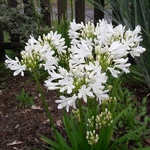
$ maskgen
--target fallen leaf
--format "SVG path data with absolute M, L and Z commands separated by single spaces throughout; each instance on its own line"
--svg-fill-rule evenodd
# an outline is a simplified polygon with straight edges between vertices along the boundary
M 15 124 L 15 129 L 19 128 L 20 126 L 18 123 L 16 126 Z
M 57 120 L 56 123 L 56 125 L 60 127 L 62 123 L 62 121 L 61 120 Z
M 24 114 L 31 111 L 30 109 L 25 109 L 22 113 Z
M 32 105 L 31 109 L 36 110 L 44 110 L 39 106 Z
M 43 124 L 45 124 L 49 122 L 49 119 L 48 119 L 44 121 Z
M 19 149 L 15 147 L 14 148 L 13 146 L 14 150 L 21 150 L 23 149 Z
M 18 144 L 22 144 L 23 142 L 15 140 L 14 142 L 6 144 L 8 145 L 6 146 L 18 145 Z

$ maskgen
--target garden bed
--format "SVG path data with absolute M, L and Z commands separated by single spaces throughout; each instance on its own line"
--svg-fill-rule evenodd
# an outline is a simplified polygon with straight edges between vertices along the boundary
M 39 134 L 41 134 L 48 137 L 52 137 L 52 133 L 51 126 L 43 108 L 42 102 L 38 92 L 37 89 L 36 84 L 34 84 L 34 82 L 27 84 L 25 83 L 28 82 L 29 77 L 19 77 L 21 76 L 13 77 L 12 75 L 0 74 L 1 79 L 0 80 L 0 121 L 0 150 L 27 150 L 33 147 L 41 148 L 42 150 L 44 149 L 42 145 L 43 144 L 40 138 Z M 57 109 L 57 105 L 54 100 L 58 99 L 58 95 L 55 91 L 49 92 L 43 87 L 44 92 L 46 96 L 46 99 L 48 103 L 50 112 L 51 112 L 54 120 L 59 129 L 60 127 L 61 129 L 61 112 Z M 16 97 L 17 94 L 20 94 L 23 88 L 24 88 L 25 91 L 29 91 L 30 93 L 34 98 L 34 103 L 31 108 L 26 108 L 24 109 L 20 108 L 20 104 Z
M 39 148 L 44 150 L 43 145 L 44 144 L 40 139 L 40 134 L 50 138 L 54 135 L 52 131 L 51 126 L 43 108 L 42 102 L 35 83 L 33 82 L 29 82 L 31 78 L 28 75 L 24 77 L 18 76 L 16 77 L 12 76 L 12 72 L 7 70 L 5 73 L 0 73 L 0 121 L 1 119 L 0 126 L 0 146 L 1 144 L 0 150 L 28 150 L 32 148 Z M 58 99 L 58 95 L 56 91 L 48 91 L 43 85 L 43 90 L 46 96 L 46 99 L 48 103 L 50 111 L 52 115 L 55 122 L 56 127 L 62 132 L 64 132 L 62 127 L 61 116 L 61 111 L 57 109 L 57 105 L 55 102 L 56 99 Z M 34 103 L 31 108 L 23 108 L 25 109 L 20 108 L 20 104 L 16 97 L 16 95 L 21 93 L 22 89 L 30 92 L 30 96 L 34 96 Z M 150 116 L 150 97 L 147 90 L 143 89 L 143 86 L 134 86 L 128 83 L 128 87 L 133 90 L 136 95 L 133 100 L 139 100 L 143 97 L 147 96 L 148 101 L 147 108 L 147 115 Z M 144 138 L 142 144 L 146 146 L 150 145 L 150 140 L 149 137 L 146 141 Z M 132 150 L 132 143 L 130 143 L 130 147 Z

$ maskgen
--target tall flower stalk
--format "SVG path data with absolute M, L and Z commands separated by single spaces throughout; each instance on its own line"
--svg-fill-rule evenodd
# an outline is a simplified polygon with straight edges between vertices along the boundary
M 95 27 L 93 23 L 88 22 L 87 24 L 78 24 L 74 21 L 70 23 L 70 28 L 68 32 L 70 40 L 70 47 L 65 46 L 64 40 L 57 32 L 53 33 L 52 31 L 46 35 L 44 35 L 37 40 L 32 37 L 28 42 L 25 51 L 21 51 L 22 59 L 11 60 L 8 56 L 5 62 L 7 67 L 14 71 L 15 69 L 14 75 L 18 75 L 20 72 L 23 77 L 25 69 L 33 73 L 39 90 L 41 94 L 43 103 L 47 114 L 53 127 L 56 141 L 42 137 L 42 139 L 55 149 L 64 149 L 74 150 L 85 149 L 100 150 L 98 149 L 106 150 L 109 148 L 112 135 L 113 137 L 113 127 L 119 116 L 115 117 L 114 113 L 117 100 L 116 96 L 117 92 L 117 85 L 120 76 L 124 73 L 129 73 L 130 69 L 129 68 L 131 64 L 129 63 L 127 55 L 129 54 L 133 57 L 138 57 L 146 50 L 139 44 L 142 40 L 140 32 L 141 29 L 139 25 L 132 31 L 121 25 L 119 25 L 115 28 L 104 20 L 100 20 Z M 68 142 L 64 140 L 62 135 L 55 128 L 44 97 L 42 93 L 36 72 L 38 69 L 42 69 L 48 73 L 48 77 L 44 84 L 48 90 L 58 90 L 60 95 L 59 99 L 55 100 L 58 105 L 58 109 L 64 109 L 63 121 L 68 138 Z M 71 111 L 70 115 L 65 113 Z

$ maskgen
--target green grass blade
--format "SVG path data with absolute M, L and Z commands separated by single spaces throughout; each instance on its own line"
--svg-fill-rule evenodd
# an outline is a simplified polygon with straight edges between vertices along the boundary
M 67 143 L 64 139 L 64 137 L 58 132 L 57 131 L 57 135 L 59 139 L 61 145 L 61 149 L 59 150 L 73 150 Z
M 60 148 L 58 143 L 54 141 L 53 141 L 50 139 L 44 136 L 40 135 L 41 136 L 41 140 L 45 142 L 47 144 L 51 145 L 54 149 L 59 150 Z
M 70 120 L 66 114 L 65 114 L 63 119 L 63 123 L 64 123 L 67 134 L 70 142 L 74 150 L 77 150 L 78 149 L 77 144 L 77 140 L 79 139 L 77 133 L 78 132 L 75 126 L 75 124 L 74 120 L 70 118 Z
M 145 147 L 147 148 L 140 148 L 134 150 L 150 150 L 150 147 Z
M 142 130 L 146 128 L 145 124 L 144 126 L 141 127 L 136 130 L 132 131 L 131 131 L 123 136 L 119 138 L 114 141 L 113 142 L 113 143 L 110 147 L 109 149 L 113 150 L 117 145 L 118 144 L 124 142 L 125 140 L 129 140 L 133 138 L 131 137 L 137 133 L 140 133 Z

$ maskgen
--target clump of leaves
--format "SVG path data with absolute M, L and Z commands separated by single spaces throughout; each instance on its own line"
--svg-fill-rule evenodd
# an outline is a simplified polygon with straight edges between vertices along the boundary
M 125 87 L 120 87 L 117 96 L 118 102 L 116 112 L 117 115 L 122 109 L 128 108 L 121 117 L 118 122 L 114 128 L 114 137 L 120 137 L 121 135 L 122 142 L 121 140 L 119 144 L 118 142 L 118 147 L 122 149 L 123 146 L 124 150 L 130 149 L 129 148 L 130 144 L 131 145 L 135 148 L 140 147 L 140 149 L 143 145 L 143 139 L 145 139 L 150 133 L 150 131 L 148 125 L 150 122 L 150 118 L 147 114 L 147 109 L 146 111 L 147 103 L 147 98 L 145 97 L 140 101 L 142 101 L 141 103 L 137 100 L 135 95 Z M 141 128 L 141 131 L 137 133 L 134 133 L 135 130 L 139 128 Z M 128 135 L 129 136 L 124 136 L 124 135 Z M 127 139 L 129 140 L 124 140 Z M 132 133 L 134 134 L 131 134 Z
M 23 109 L 27 107 L 30 108 L 33 104 L 33 97 L 31 97 L 29 92 L 26 92 L 23 88 L 21 93 L 16 95 L 16 97 L 19 101 L 20 103 L 20 107 Z
M 15 40 L 16 37 L 17 39 L 19 35 L 21 37 L 19 38 L 23 41 L 21 42 L 26 42 L 29 37 L 31 34 L 35 36 L 35 37 L 40 34 L 43 33 L 45 33 L 50 30 L 49 29 L 48 26 L 46 26 L 45 22 L 42 21 L 42 14 L 37 11 L 33 10 L 35 9 L 31 4 L 30 6 L 32 10 L 30 11 L 32 12 L 36 12 L 29 15 L 29 13 L 25 13 L 24 10 L 24 8 L 20 5 L 19 5 L 16 7 L 12 7 L 8 6 L 6 2 L 1 0 L 0 1 L 0 21 L 2 22 L 3 30 L 7 32 Z M 23 6 L 26 7 L 26 5 Z

